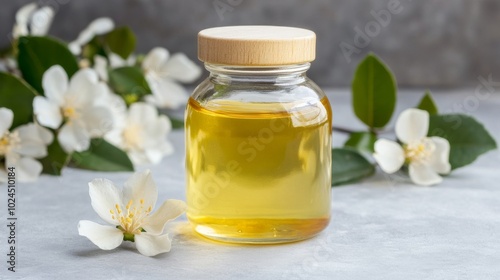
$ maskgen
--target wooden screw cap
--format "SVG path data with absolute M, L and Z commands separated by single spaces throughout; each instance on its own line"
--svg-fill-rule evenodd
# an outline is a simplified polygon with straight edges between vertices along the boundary
M 314 32 L 306 29 L 290 27 L 274 26 L 228 26 L 205 29 L 199 32 L 198 37 L 198 59 L 206 63 L 232 65 L 251 66 L 272 66 L 304 63 L 312 61 L 315 59 L 316 36 Z

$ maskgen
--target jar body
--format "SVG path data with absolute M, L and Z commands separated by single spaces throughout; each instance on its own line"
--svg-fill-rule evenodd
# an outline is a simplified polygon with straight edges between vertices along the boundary
M 304 75 L 310 64 L 292 66 L 269 68 L 230 67 L 206 65 L 211 74 L 195 91 L 189 101 L 186 111 L 186 154 L 188 218 L 197 232 L 209 238 L 222 241 L 244 243 L 275 243 L 296 241 L 314 236 L 327 226 L 330 217 L 331 167 L 331 107 L 324 93 Z

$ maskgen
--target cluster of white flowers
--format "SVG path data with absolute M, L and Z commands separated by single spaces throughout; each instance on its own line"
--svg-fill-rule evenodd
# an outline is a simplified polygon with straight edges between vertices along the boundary
M 147 54 L 142 62 L 141 67 L 145 74 L 145 78 L 153 94 L 145 96 L 145 101 L 157 107 L 162 108 L 175 109 L 185 104 L 189 96 L 185 88 L 178 83 L 191 83 L 200 77 L 202 69 L 191 60 L 184 53 L 178 53 L 171 55 L 167 49 L 160 47 L 155 47 Z M 94 36 L 108 33 L 115 27 L 114 22 L 109 18 L 98 18 L 89 24 L 87 28 L 81 32 L 77 39 L 69 44 L 70 50 L 76 55 L 80 55 L 82 47 L 89 42 Z M 99 75 L 100 79 L 106 82 L 108 81 L 108 68 L 112 69 L 127 66 L 131 66 L 136 64 L 137 60 L 134 54 L 125 59 L 112 52 L 109 51 L 106 58 L 97 54 L 94 58 L 94 69 Z M 82 66 L 85 67 L 90 65 L 89 61 L 83 60 Z
M 33 103 L 36 119 L 42 125 L 57 130 L 57 138 L 62 148 L 68 153 L 86 151 L 89 147 L 91 138 L 98 137 L 103 137 L 111 143 L 127 152 L 134 164 L 157 163 L 166 155 L 170 154 L 174 149 L 167 139 L 167 135 L 171 130 L 171 124 L 167 116 L 160 115 L 154 106 L 142 102 L 134 103 L 127 109 L 124 101 L 117 95 L 111 92 L 105 83 L 99 81 L 97 72 L 90 68 L 80 69 L 69 81 L 64 69 L 57 65 L 48 69 L 43 76 L 43 88 L 46 96 L 36 96 Z
M 173 147 L 166 137 L 172 128 L 168 117 L 159 114 L 156 107 L 174 109 L 184 105 L 189 95 L 180 83 L 192 82 L 200 76 L 202 70 L 185 55 L 181 53 L 170 55 L 167 49 L 158 47 L 151 50 L 138 65 L 136 54 L 132 54 L 126 59 L 108 50 L 105 56 L 95 55 L 92 63 L 84 58 L 80 60 L 80 69 L 70 79 L 61 65 L 54 65 L 45 72 L 42 79 L 44 95 L 35 96 L 33 106 L 36 123 L 21 126 L 9 131 L 15 113 L 6 108 L 0 109 L 0 159 L 6 163 L 0 167 L 0 181 L 6 177 L 5 172 L 7 167 L 15 165 L 19 172 L 20 180 L 35 180 L 42 171 L 42 165 L 37 159 L 47 156 L 47 146 L 53 142 L 54 136 L 66 153 L 81 152 L 89 149 L 92 138 L 102 137 L 127 153 L 134 164 L 159 163 L 164 156 L 173 152 Z M 108 85 L 108 71 L 125 66 L 137 66 L 141 68 L 152 92 L 141 102 L 137 102 L 128 107 L 122 97 L 114 93 Z M 48 6 L 38 6 L 35 2 L 20 8 L 16 15 L 16 22 L 11 33 L 14 39 L 27 35 L 42 36 L 47 34 L 54 16 L 54 10 Z M 75 56 L 80 56 L 84 47 L 96 36 L 108 34 L 116 27 L 112 19 L 104 17 L 95 19 L 67 46 Z M 8 71 L 15 73 L 17 66 L 14 60 L 1 60 L 0 71 Z

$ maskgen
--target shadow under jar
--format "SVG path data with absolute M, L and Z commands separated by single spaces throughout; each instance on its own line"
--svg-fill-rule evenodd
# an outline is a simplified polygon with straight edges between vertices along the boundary
M 206 29 L 199 33 L 199 57 L 211 75 L 197 87 L 189 101 L 186 111 L 186 152 L 188 217 L 196 232 L 211 239 L 228 242 L 260 244 L 290 242 L 304 239 L 314 236 L 326 227 L 330 218 L 331 166 L 331 110 L 329 102 L 321 89 L 305 75 L 315 57 L 315 34 L 311 31 L 297 28 L 269 26 L 236 26 Z

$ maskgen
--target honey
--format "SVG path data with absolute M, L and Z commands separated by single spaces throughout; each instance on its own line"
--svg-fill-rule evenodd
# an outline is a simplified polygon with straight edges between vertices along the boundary
M 327 98 L 323 97 L 283 102 L 242 102 L 235 100 L 213 99 L 201 103 L 191 98 L 188 103 L 186 114 L 186 153 L 188 218 L 197 232 L 207 237 L 223 241 L 246 243 L 276 243 L 300 240 L 313 236 L 327 226 L 330 215 L 331 167 L 331 109 Z

